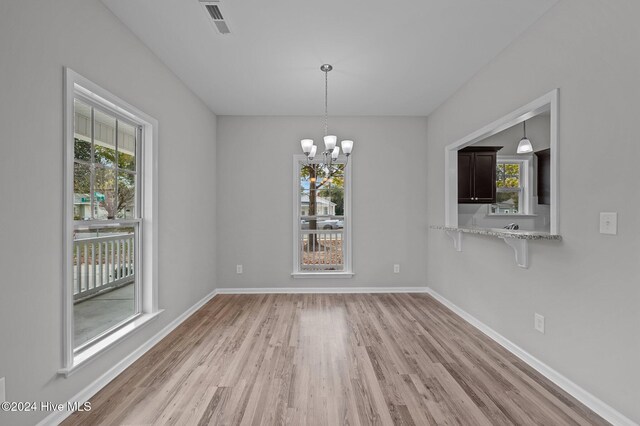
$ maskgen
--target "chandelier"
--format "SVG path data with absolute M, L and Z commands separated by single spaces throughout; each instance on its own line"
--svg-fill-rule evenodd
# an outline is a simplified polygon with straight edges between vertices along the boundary
M 323 152 L 321 153 L 323 158 L 322 161 L 324 165 L 330 167 L 333 161 L 337 160 L 340 154 L 340 147 L 336 146 L 337 142 L 337 136 L 328 134 L 328 73 L 334 68 L 329 64 L 323 64 L 320 68 L 325 74 L 325 112 L 324 133 L 325 135 L 323 139 L 325 148 Z M 308 160 L 310 163 L 316 156 L 318 147 L 314 143 L 313 139 L 301 139 L 301 145 L 302 149 Z M 353 140 L 344 140 L 341 142 L 342 150 L 346 157 L 347 163 L 353 147 Z

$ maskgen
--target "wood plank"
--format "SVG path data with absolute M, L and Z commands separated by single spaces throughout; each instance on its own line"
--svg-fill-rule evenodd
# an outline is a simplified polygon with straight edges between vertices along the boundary
M 605 421 L 428 295 L 420 294 L 283 294 L 279 295 L 218 295 L 92 398 L 92 411 L 70 415 L 63 425 L 141 425 L 418 425 L 523 425 L 606 425 Z

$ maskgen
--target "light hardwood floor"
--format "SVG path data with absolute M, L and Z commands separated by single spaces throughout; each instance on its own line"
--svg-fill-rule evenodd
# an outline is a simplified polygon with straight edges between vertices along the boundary
M 283 295 L 218 295 L 91 399 L 93 409 L 88 413 L 74 413 L 64 425 L 226 425 L 349 425 L 390 424 L 423 425 L 437 424 L 456 425 L 600 425 L 606 422 L 429 296 L 424 294 L 323 294 Z

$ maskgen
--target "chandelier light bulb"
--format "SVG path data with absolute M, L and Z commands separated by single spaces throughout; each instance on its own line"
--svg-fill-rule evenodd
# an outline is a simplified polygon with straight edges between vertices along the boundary
M 328 136 L 324 136 L 325 150 L 328 151 L 333 151 L 336 145 L 337 141 L 337 136 L 333 135 L 326 135 Z
M 336 160 L 338 158 L 340 151 L 340 147 L 336 146 L 335 146 L 332 151 L 331 156 L 333 160 Z
M 313 140 L 311 139 L 302 139 L 301 141 L 301 145 L 302 149 L 305 154 L 309 154 L 311 151 L 313 144 Z
M 341 142 L 343 154 L 350 155 L 353 147 L 353 141 L 351 140 L 344 140 Z

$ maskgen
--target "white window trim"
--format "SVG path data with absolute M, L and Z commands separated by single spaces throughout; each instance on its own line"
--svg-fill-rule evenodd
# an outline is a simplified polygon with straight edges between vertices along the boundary
M 65 67 L 64 72 L 64 199 L 63 250 L 64 257 L 63 274 L 63 366 L 58 372 L 64 376 L 68 376 L 94 358 L 159 315 L 162 311 L 158 309 L 158 222 L 157 218 L 158 206 L 157 186 L 158 162 L 157 153 L 158 121 L 70 69 Z M 73 206 L 74 120 L 74 99 L 76 92 L 142 125 L 142 134 L 141 191 L 142 231 L 140 237 L 142 264 L 140 271 L 141 305 L 140 314 L 82 352 L 74 354 L 73 292 L 70 284 L 73 271 L 69 261 L 72 257 L 73 243 Z
M 345 242 L 343 249 L 344 267 L 344 271 L 334 272 L 336 271 L 322 271 L 304 272 L 299 269 L 300 254 L 299 251 L 299 233 L 300 201 L 299 197 L 300 187 L 300 181 L 299 181 L 301 165 L 308 158 L 304 155 L 294 155 L 293 160 L 293 204 L 293 267 L 292 278 L 351 278 L 355 275 L 352 266 L 352 206 L 351 193 L 352 169 L 353 159 L 350 157 L 345 169 L 344 204 L 345 214 L 343 236 L 344 234 Z M 344 161 L 346 157 L 340 156 L 339 161 Z
M 533 207 L 534 202 L 533 201 L 533 155 L 505 156 L 498 155 L 497 158 L 496 164 L 509 164 L 518 163 L 520 166 L 520 188 L 503 188 L 507 191 L 510 189 L 520 189 L 522 202 L 519 207 L 520 211 L 516 214 L 503 214 L 491 213 L 491 204 L 488 205 L 487 210 L 487 216 L 496 217 L 506 217 L 513 216 L 517 217 L 530 216 L 534 216 Z M 496 188 L 496 192 L 501 192 L 499 188 Z

